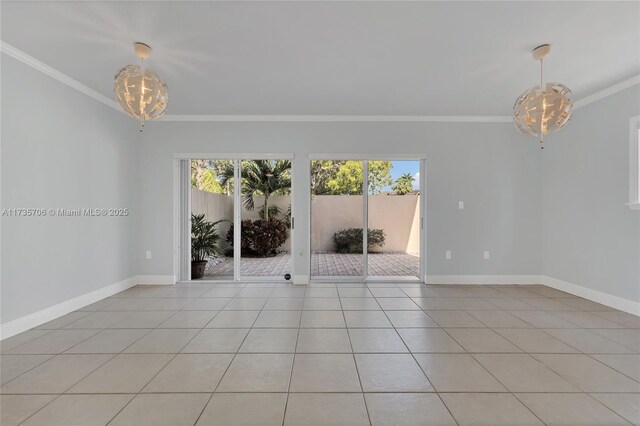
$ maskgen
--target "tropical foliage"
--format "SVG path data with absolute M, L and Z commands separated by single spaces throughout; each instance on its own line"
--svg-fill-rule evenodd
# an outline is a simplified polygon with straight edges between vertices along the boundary
M 255 196 L 263 196 L 263 208 L 262 213 L 265 220 L 269 219 L 269 198 L 273 195 L 286 195 L 290 193 L 291 185 L 291 160 L 248 160 L 242 161 L 241 170 L 241 178 L 242 182 L 241 189 L 242 203 L 247 210 L 253 210 L 255 207 Z M 222 163 L 216 170 L 218 182 L 224 186 L 233 180 L 234 176 L 234 171 L 233 164 Z
M 265 195 L 263 204 L 268 206 L 270 195 L 286 195 L 290 193 L 291 181 L 291 160 L 244 160 L 241 166 L 242 188 L 242 197 L 244 206 L 251 211 L 254 207 L 254 195 Z M 313 160 L 311 164 L 311 195 L 362 195 L 363 179 L 363 161 L 321 160 Z M 234 169 L 233 162 L 229 160 L 192 160 L 192 187 L 205 191 L 230 195 L 234 189 Z M 369 161 L 368 174 L 368 192 L 373 195 L 379 194 L 394 183 L 391 175 L 392 161 Z M 259 215 L 268 219 L 269 213 L 267 209 L 267 216 Z
M 334 178 L 338 171 L 341 164 L 345 162 L 341 161 L 322 160 L 313 160 L 311 163 L 311 171 L 310 175 L 311 181 L 311 191 L 312 195 L 331 195 L 332 191 L 329 187 L 329 182 Z
M 384 188 L 390 186 L 393 181 L 390 172 L 393 166 L 392 161 L 368 161 L 368 184 L 369 194 L 374 195 L 380 194 Z
M 396 194 L 401 195 L 405 195 L 413 190 L 413 183 L 415 180 L 414 176 L 410 173 L 405 173 L 396 179 L 392 189 Z
M 197 215 L 193 214 L 191 216 L 191 253 L 192 261 L 203 261 L 207 260 L 214 255 L 223 255 L 224 253 L 220 246 L 221 238 L 217 231 L 216 226 L 220 223 L 225 221 L 224 219 L 214 222 L 207 221 L 204 214 Z
M 289 236 L 288 229 L 284 222 L 277 219 L 242 220 L 241 224 L 241 255 L 248 257 L 264 257 L 276 255 L 279 249 L 286 241 Z M 232 224 L 226 236 L 226 241 L 233 245 L 234 237 L 234 229 Z
M 209 192 L 229 195 L 233 190 L 232 185 L 226 185 L 224 186 L 219 182 L 216 170 L 226 164 L 232 164 L 232 162 L 228 160 L 214 160 L 198 159 L 196 160 L 191 160 L 191 184 L 193 188 Z
M 318 160 L 311 163 L 311 191 L 312 195 L 362 195 L 363 185 L 363 169 L 364 163 L 361 161 L 336 161 L 326 160 L 322 161 Z M 375 195 L 381 193 L 384 188 L 392 184 L 393 182 L 390 172 L 392 167 L 392 161 L 369 161 L 368 166 L 368 189 L 369 193 Z

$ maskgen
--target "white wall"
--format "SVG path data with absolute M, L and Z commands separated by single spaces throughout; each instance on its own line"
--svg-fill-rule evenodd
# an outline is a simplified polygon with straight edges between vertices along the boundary
M 491 274 L 524 275 L 539 274 L 541 266 L 540 162 L 542 155 L 533 141 L 519 136 L 510 123 L 229 123 L 203 122 L 154 122 L 147 125 L 140 144 L 140 246 L 139 251 L 140 273 L 144 275 L 173 275 L 173 178 L 172 165 L 174 153 L 259 153 L 270 152 L 295 154 L 293 171 L 296 225 L 294 244 L 296 264 L 294 275 L 308 275 L 309 255 L 307 251 L 309 203 L 309 153 L 362 153 L 387 154 L 391 157 L 412 154 L 427 155 L 427 227 L 428 233 L 427 268 L 430 275 Z M 445 250 L 453 250 L 453 260 L 445 261 Z M 144 250 L 153 250 L 152 260 L 144 259 Z M 491 250 L 491 260 L 483 260 L 483 250 Z M 465 210 L 458 210 L 458 200 L 465 200 Z
M 640 303 L 640 211 L 632 211 L 627 206 L 629 189 L 629 118 L 640 115 L 640 86 L 637 85 L 577 110 L 566 127 L 547 139 L 542 162 L 544 229 L 542 274 L 561 280 L 635 301 Z
M 1 99 L 2 143 L 1 176 L 2 208 L 133 208 L 133 186 L 137 161 L 136 146 L 138 133 L 135 123 L 116 111 L 2 53 Z M 133 216 L 116 218 L 102 217 L 2 217 L 1 323 L 5 323 L 137 275 L 136 232 Z

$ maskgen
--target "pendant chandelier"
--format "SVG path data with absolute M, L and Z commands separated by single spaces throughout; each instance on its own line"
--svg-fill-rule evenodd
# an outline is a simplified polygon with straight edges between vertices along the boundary
M 522 134 L 534 137 L 539 137 L 541 150 L 543 148 L 544 136 L 554 132 L 565 126 L 571 116 L 573 104 L 572 93 L 568 87 L 560 83 L 543 82 L 543 60 L 549 52 L 551 47 L 549 44 L 544 44 L 533 49 L 533 59 L 540 61 L 540 85 L 527 90 L 517 98 L 513 108 L 515 126 Z
M 141 60 L 140 65 L 127 65 L 118 72 L 115 77 L 114 91 L 118 102 L 125 112 L 140 121 L 140 131 L 142 132 L 146 120 L 155 120 L 164 115 L 168 101 L 168 89 L 166 83 L 158 77 L 153 69 L 144 67 L 144 60 L 150 56 L 151 47 L 143 43 L 137 42 L 133 44 L 135 53 Z

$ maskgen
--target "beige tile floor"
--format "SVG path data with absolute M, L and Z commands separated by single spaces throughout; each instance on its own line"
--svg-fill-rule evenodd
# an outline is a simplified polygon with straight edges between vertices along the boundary
M 187 286 L 138 286 L 1 342 L 0 425 L 273 425 L 450 425 L 607 425 L 640 424 L 640 318 L 543 286 L 440 286 L 409 283 L 387 284 L 319 284 L 298 288 L 287 284 L 195 284 Z

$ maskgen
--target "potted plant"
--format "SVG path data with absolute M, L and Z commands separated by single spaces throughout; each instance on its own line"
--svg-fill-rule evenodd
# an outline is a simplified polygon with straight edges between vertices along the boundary
M 214 255 L 223 255 L 224 251 L 218 246 L 221 238 L 216 229 L 217 224 L 227 220 L 223 219 L 215 222 L 206 221 L 203 214 L 196 215 L 191 213 L 191 255 L 192 259 L 191 266 L 191 279 L 203 278 L 206 265 L 209 258 Z

